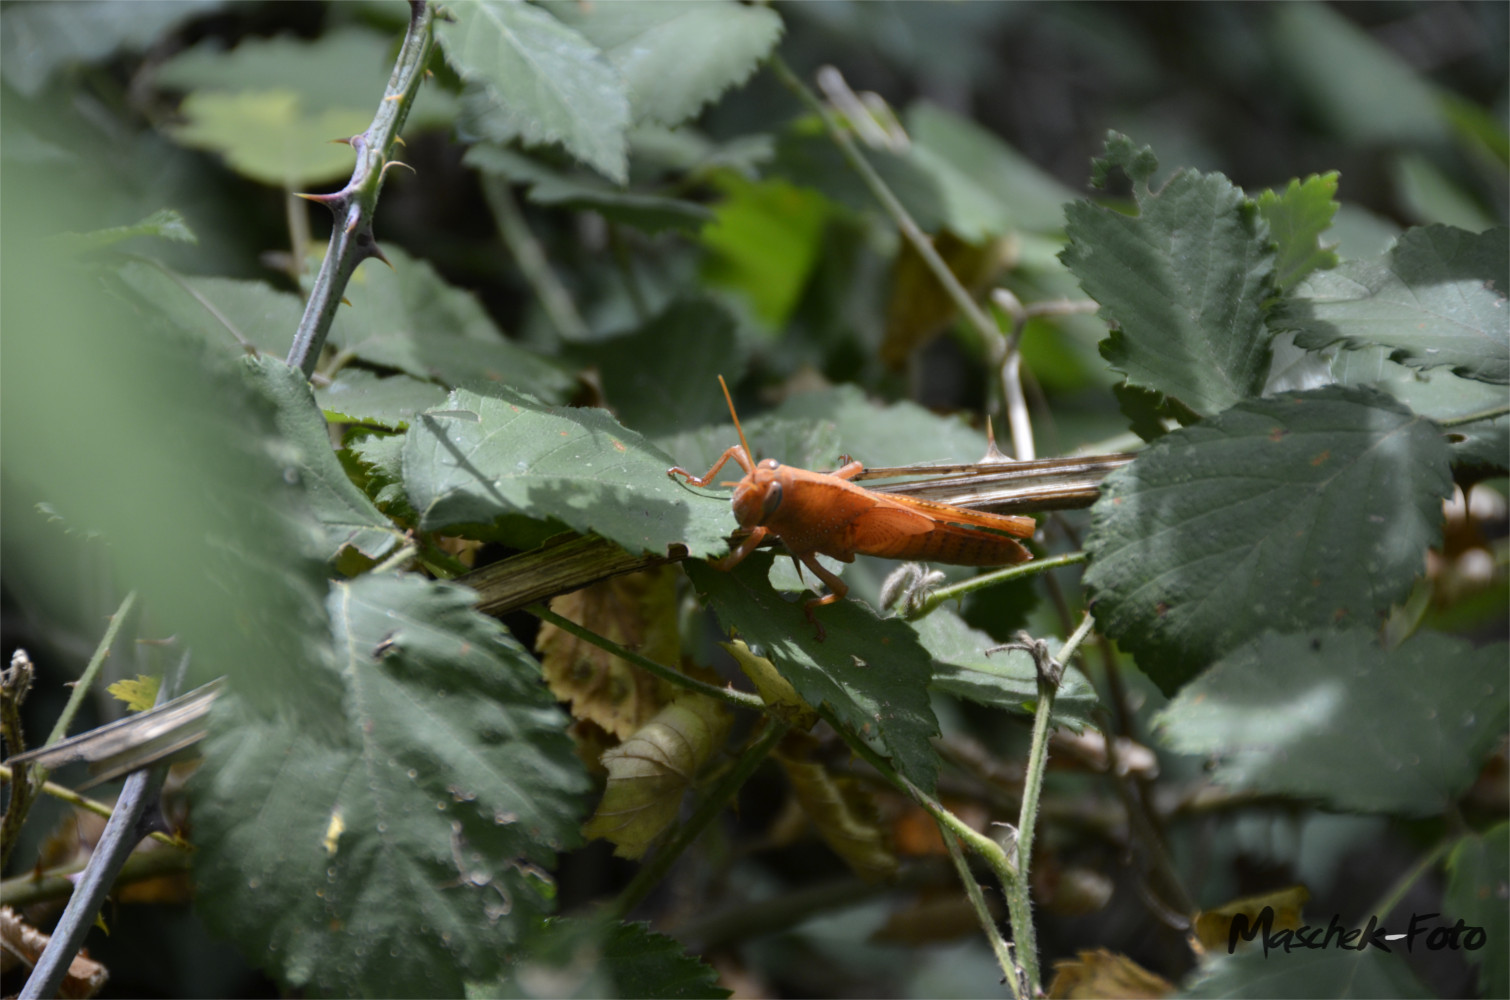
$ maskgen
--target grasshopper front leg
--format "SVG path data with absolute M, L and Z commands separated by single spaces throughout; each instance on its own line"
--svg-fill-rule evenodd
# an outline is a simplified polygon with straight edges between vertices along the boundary
M 699 477 L 680 467 L 673 467 L 667 471 L 668 476 L 682 475 L 689 485 L 705 487 L 711 484 L 716 474 L 731 458 L 742 468 L 747 475 L 753 471 L 753 465 L 743 447 L 735 444 L 725 451 L 705 475 Z

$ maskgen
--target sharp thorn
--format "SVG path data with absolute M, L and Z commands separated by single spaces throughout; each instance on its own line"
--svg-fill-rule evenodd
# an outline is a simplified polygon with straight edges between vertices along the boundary
M 341 138 L 335 138 L 328 140 L 328 144 L 341 144 L 351 146 L 352 144 L 352 137 L 343 137 Z
M 417 170 L 410 165 L 402 161 L 394 160 L 390 160 L 385 162 L 380 173 L 380 179 L 385 178 L 387 170 L 391 167 L 396 166 L 400 166 L 410 170 L 413 173 L 417 174 Z
M 407 148 L 407 143 L 403 140 L 401 136 L 395 135 L 392 141 L 398 144 Z

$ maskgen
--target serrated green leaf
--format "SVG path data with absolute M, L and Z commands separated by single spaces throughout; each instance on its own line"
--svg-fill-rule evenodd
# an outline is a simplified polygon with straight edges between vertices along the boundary
M 124 704 L 128 711 L 137 712 L 145 711 L 153 707 L 156 703 L 161 681 L 159 676 L 139 675 L 134 678 L 118 680 L 107 687 L 107 692 Z
M 1510 719 L 1503 644 L 1475 648 L 1466 641 L 1426 631 L 1387 651 L 1380 648 L 1371 630 L 1354 628 L 1339 632 L 1321 631 L 1284 635 L 1268 632 L 1228 654 L 1185 689 L 1156 719 L 1167 745 L 1183 753 L 1216 756 L 1215 779 L 1231 787 L 1322 800 L 1338 809 L 1423 815 L 1439 813 L 1470 785 Z
M 1485 412 L 1505 405 L 1505 389 L 1491 383 L 1460 377 L 1444 368 L 1422 370 L 1388 360 L 1392 350 L 1384 347 L 1339 351 L 1330 363 L 1330 374 L 1340 385 L 1373 386 L 1393 396 L 1418 414 L 1439 421 Z M 1490 469 L 1510 468 L 1510 415 L 1491 420 L 1482 420 L 1456 426 L 1445 432 L 1453 453 L 1453 463 Z
M 607 219 L 651 233 L 672 229 L 695 233 L 714 218 L 713 212 L 701 204 L 683 199 L 621 190 L 587 174 L 571 175 L 557 172 L 523 154 L 488 143 L 480 143 L 470 148 L 462 160 L 465 164 L 528 186 L 528 199 L 537 204 L 570 209 L 596 211 Z
M 623 78 L 594 45 L 542 9 L 514 0 L 478 0 L 455 7 L 454 20 L 439 22 L 435 31 L 451 65 L 473 86 L 463 98 L 463 114 L 467 128 L 489 139 L 505 143 L 517 137 L 530 144 L 559 143 L 572 155 L 621 185 L 628 179 L 625 132 L 629 123 L 629 102 Z
M 450 395 L 446 410 L 424 413 L 411 425 L 404 450 L 404 479 L 412 504 L 427 531 L 468 524 L 488 524 L 503 514 L 518 513 L 539 519 L 555 518 L 581 532 L 594 532 L 634 552 L 664 553 L 671 544 L 685 544 L 692 555 L 707 556 L 726 549 L 725 538 L 735 525 L 726 503 L 702 497 L 672 482 L 666 473 L 672 462 L 635 432 L 624 429 L 603 410 L 549 407 L 528 396 L 500 387 L 490 397 L 459 389 Z
M 326 670 L 344 691 L 344 714 L 325 741 L 286 720 L 257 720 L 229 705 L 206 745 L 206 758 L 195 782 L 196 873 L 204 917 L 289 987 L 346 995 L 414 996 L 460 995 L 464 981 L 498 974 L 502 947 L 552 907 L 549 870 L 558 851 L 574 845 L 585 776 L 563 731 L 567 720 L 539 682 L 538 665 L 497 623 L 473 610 L 474 594 L 463 588 L 411 578 L 370 577 L 334 586 L 329 603 L 336 656 Z
M 1141 668 L 1169 694 L 1222 654 L 1266 629 L 1293 631 L 1339 624 L 1374 625 L 1391 603 L 1403 599 L 1424 566 L 1425 550 L 1441 538 L 1441 500 L 1450 490 L 1448 447 L 1436 427 L 1378 392 L 1333 386 L 1245 402 L 1222 414 L 1164 437 L 1104 481 L 1087 544 L 1093 559 L 1085 577 L 1102 631 L 1135 655 Z
M 1339 1000 L 1372 1000 L 1383 996 L 1413 1000 L 1434 996 L 1418 980 L 1402 955 L 1369 948 L 1363 951 L 1297 949 L 1291 952 L 1265 954 L 1261 948 L 1250 947 L 1233 956 L 1222 955 L 1209 959 L 1180 990 L 1181 998 L 1218 998 L 1222 1000 L 1329 997 Z
M 1126 375 L 1129 384 L 1173 396 L 1202 416 L 1218 412 L 1261 391 L 1270 363 L 1264 307 L 1273 290 L 1275 260 L 1267 229 L 1252 202 L 1222 175 L 1180 171 L 1157 193 L 1146 188 L 1147 153 L 1108 142 L 1106 163 L 1115 162 L 1142 178 L 1135 185 L 1139 214 L 1131 217 L 1081 200 L 1066 208 L 1068 245 L 1060 257 L 1114 328 L 1100 350 L 1112 368 Z
M 297 190 L 350 173 L 356 160 L 352 149 L 329 140 L 361 133 L 371 121 L 371 113 L 352 109 L 331 109 L 315 112 L 302 106 L 297 92 L 279 89 L 230 93 L 198 90 L 186 97 L 179 108 L 185 123 L 169 131 L 172 137 L 181 144 L 222 154 L 232 169 L 256 181 L 288 190 Z
M 141 236 L 150 236 L 183 243 L 194 244 L 199 241 L 179 212 L 171 209 L 162 209 L 131 225 L 114 227 L 82 233 L 64 233 L 54 238 L 58 246 L 71 253 L 81 253 L 113 245 L 119 242 Z
M 344 368 L 330 384 L 315 390 L 315 398 L 331 422 L 360 423 L 395 429 L 406 428 L 418 412 L 443 406 L 447 393 L 439 386 L 403 375 L 382 378 L 364 369 Z
M 1052 233 L 1064 226 L 1063 205 L 1075 199 L 1075 194 L 1047 175 L 994 134 L 929 102 L 918 102 L 909 107 L 904 118 L 912 141 L 911 158 L 936 178 L 943 205 L 943 216 L 949 229 L 968 242 L 977 243 L 1021 229 Z
M 721 572 L 697 561 L 684 564 L 689 577 L 709 601 L 721 623 L 769 658 L 809 705 L 829 705 L 843 724 L 865 737 L 879 737 L 891 753 L 897 769 L 925 790 L 933 790 L 938 759 L 929 742 L 938 727 L 928 700 L 929 658 L 911 627 L 899 619 L 879 619 L 862 603 L 849 599 L 814 610 L 827 634 L 821 642 L 804 614 L 802 602 L 789 603 L 767 583 L 773 554 L 757 551 L 731 572 Z
M 674 126 L 682 123 L 726 90 L 745 81 L 772 50 L 784 27 L 774 9 L 718 0 L 681 0 L 675 4 L 651 0 L 616 0 L 612 3 L 586 5 L 567 0 L 543 5 L 554 15 L 598 47 L 627 82 L 632 120 Z
M 333 559 L 346 544 L 375 560 L 390 552 L 401 541 L 401 534 L 346 474 L 332 448 L 327 427 L 303 373 L 272 357 L 244 360 L 243 367 L 250 384 L 275 407 L 275 421 L 285 441 L 297 448 L 297 458 L 290 464 L 290 471 L 296 471 L 313 510 L 325 531 L 328 543 L 327 557 Z
M 707 299 L 678 297 L 630 334 L 584 345 L 575 354 L 598 369 L 607 401 L 615 408 L 621 421 L 648 436 L 664 435 L 717 421 L 728 410 L 716 380 L 720 373 L 732 384 L 743 374 L 744 362 L 734 331 L 735 321 L 724 308 Z
M 549 982 L 551 995 L 562 998 L 636 998 L 678 1000 L 727 997 L 730 992 L 717 986 L 717 971 L 690 955 L 676 939 L 651 931 L 645 923 L 625 923 L 598 916 L 549 918 L 537 925 L 509 956 L 506 976 L 491 983 L 468 983 L 466 996 L 471 1000 L 538 996 L 540 982 Z
M 385 250 L 393 268 L 371 261 L 356 271 L 345 292 L 351 306 L 340 308 L 330 330 L 330 342 L 374 365 L 395 369 L 421 379 L 438 379 L 450 385 L 500 382 L 548 399 L 562 398 L 574 382 L 560 363 L 518 346 L 503 336 L 473 294 L 446 283 L 427 262 L 413 258 L 394 246 Z
M 231 356 L 249 347 L 281 358 L 288 351 L 304 309 L 297 296 L 277 290 L 261 281 L 181 275 L 159 264 L 130 259 L 115 271 L 124 284 L 179 328 L 224 355 Z
M 1283 192 L 1263 191 L 1256 200 L 1259 211 L 1268 224 L 1270 234 L 1279 247 L 1274 285 L 1281 291 L 1289 289 L 1313 271 L 1331 269 L 1339 263 L 1335 250 L 1320 245 L 1320 238 L 1330 227 L 1339 205 L 1335 200 L 1339 174 L 1334 171 L 1323 175 L 1312 175 L 1303 182 L 1293 179 Z
M 1510 995 L 1510 953 L 1493 943 L 1510 939 L 1510 854 L 1510 825 L 1502 822 L 1482 834 L 1465 837 L 1453 850 L 1447 861 L 1448 881 L 1442 904 L 1447 911 L 1470 927 L 1483 928 L 1487 948 L 1465 952 L 1465 959 L 1479 966 L 1479 992 L 1484 997 Z
M 1393 359 L 1418 368 L 1449 366 L 1459 375 L 1500 384 L 1510 382 L 1510 310 L 1507 306 L 1506 276 L 1510 271 L 1510 230 L 1502 227 L 1477 235 L 1441 225 L 1407 230 L 1392 249 L 1376 260 L 1349 261 L 1333 271 L 1313 274 L 1272 314 L 1271 325 L 1277 330 L 1295 330 L 1297 345 L 1317 349 L 1340 341 L 1351 347 L 1386 346 L 1394 350 Z
M 36 96 L 56 71 L 69 63 L 96 61 L 122 50 L 141 50 L 182 23 L 215 11 L 224 5 L 223 0 L 150 0 L 126 5 L 103 3 L 84 5 L 24 4 L 8 5 L 0 14 L 0 63 L 5 81 L 26 97 Z
M 931 688 L 981 704 L 1020 714 L 1032 714 L 1038 699 L 1037 672 L 1033 657 L 1023 649 L 1003 650 L 988 655 L 985 651 L 999 645 L 991 636 L 966 624 L 958 615 L 944 606 L 911 623 L 921 643 L 935 661 Z M 1064 673 L 1054 702 L 1053 723 L 1082 730 L 1097 702 L 1094 688 L 1073 664 Z M 1051 652 L 1056 653 L 1062 641 L 1049 639 Z
M 357 25 L 335 28 L 312 40 L 288 36 L 243 38 L 231 51 L 224 51 L 218 39 L 208 39 L 167 59 L 155 72 L 157 86 L 189 91 L 251 92 L 292 91 L 298 95 L 300 107 L 311 114 L 340 111 L 362 114 L 370 121 L 385 91 L 393 66 L 394 36 Z M 420 89 L 405 123 L 407 130 L 446 125 L 455 117 L 455 97 L 438 87 L 425 86 Z M 339 133 L 325 136 L 322 141 L 340 137 Z

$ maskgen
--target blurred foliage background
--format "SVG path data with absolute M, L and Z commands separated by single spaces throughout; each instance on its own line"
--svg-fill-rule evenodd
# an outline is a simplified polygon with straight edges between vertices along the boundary
M 1336 169 L 1342 206 L 1332 232 L 1344 256 L 1371 256 L 1406 226 L 1439 221 L 1475 231 L 1507 221 L 1510 7 L 1496 2 L 1226 4 L 834 3 L 775 4 L 786 28 L 778 50 L 804 80 L 832 65 L 852 91 L 878 93 L 922 149 L 1013 179 L 1014 191 L 982 191 L 972 177 L 956 177 L 943 203 L 902 166 L 889 175 L 928 229 L 950 225 L 962 239 L 959 259 L 1028 302 L 1080 294 L 1060 262 L 1062 202 L 1081 195 L 1108 128 L 1154 146 L 1164 166 L 1219 170 L 1250 192 Z M 575 368 L 606 361 L 595 347 L 697 282 L 736 318 L 727 334 L 731 375 L 747 367 L 752 406 L 828 380 L 949 412 L 995 411 L 979 345 L 937 300 L 909 285 L 894 231 L 822 136 L 794 121 L 801 107 L 765 70 L 676 130 L 646 126 L 636 133 L 628 177 L 634 190 L 704 207 L 700 213 L 650 200 L 633 205 L 550 148 L 529 161 L 478 162 L 455 140 L 486 131 L 442 66 L 406 129 L 408 172 L 391 175 L 376 217 L 377 237 L 478 296 L 492 320 L 515 340 Z M 166 205 L 181 212 L 199 242 L 153 249 L 181 274 L 258 279 L 292 292 L 302 249 L 325 239 L 325 213 L 291 216 L 287 190 L 327 190 L 349 170 L 350 152 L 324 140 L 358 131 L 369 121 L 407 12 L 397 3 L 204 3 L 65 6 L 12 3 L 0 10 L 6 284 L 57 279 L 26 264 L 39 233 L 131 224 Z M 255 434 L 265 414 L 216 412 L 215 392 L 183 358 L 152 358 L 96 338 L 120 319 L 95 301 L 63 302 L 82 338 L 17 343 L 34 298 L 5 311 L 3 387 L 4 655 L 24 645 L 49 674 L 27 706 L 43 733 L 120 597 L 95 541 L 48 525 L 33 507 L 65 487 L 87 513 L 61 512 L 88 526 L 156 523 L 171 536 L 179 513 L 124 503 L 143 464 L 66 421 L 78 397 L 109 408 L 111 387 L 73 381 L 69 352 L 118 351 L 120 368 L 179 387 L 184 405 Z M 709 952 L 756 929 L 780 926 L 722 965 L 728 985 L 771 995 L 994 996 L 999 976 L 975 929 L 924 891 L 902 921 L 878 891 L 854 885 L 851 898 L 793 902 L 791 891 L 831 876 L 834 861 L 810 840 L 795 840 L 734 871 L 744 883 L 721 891 L 774 900 L 768 909 L 711 921 L 685 904 L 708 890 L 693 865 L 649 904 L 667 927 L 699 927 Z M 1424 832 L 1385 818 L 1302 813 L 1286 806 L 1199 821 L 1177 835 L 1209 904 L 1292 880 L 1311 886 L 1315 912 L 1354 912 L 1414 859 Z M 1182 936 L 1154 921 L 1109 841 L 1089 836 L 1044 844 L 1040 943 L 1047 959 L 1105 944 L 1174 979 L 1190 964 Z M 176 901 L 122 907 L 90 948 L 113 969 L 111 995 L 274 995 L 272 987 Z M 1105 324 L 1089 315 L 1030 322 L 1022 347 L 1042 455 L 1118 438 L 1127 427 L 1108 389 L 1116 380 L 1095 351 Z M 566 910 L 617 888 L 632 870 L 598 842 L 568 857 L 558 876 Z M 235 480 L 239 459 L 203 442 L 186 441 L 178 470 L 151 469 L 150 476 Z M 1414 972 L 1442 996 L 1472 992 L 1474 972 L 1455 955 L 1412 955 Z M 784 792 L 769 774 L 742 796 L 741 829 L 775 829 Z M 562 300 L 543 299 L 509 219 L 529 230 L 556 277 Z M 1105 799 L 1079 798 L 1066 777 L 1064 828 L 1093 831 L 1107 824 Z M 210 503 L 211 515 L 277 532 L 262 508 Z M 567 402 L 597 403 L 599 385 L 541 375 Z M 893 336 L 928 342 L 901 366 L 883 361 Z M 1437 911 L 1442 885 L 1425 879 L 1410 909 Z M 163 547 L 145 543 L 134 564 L 175 568 Z M 1199 760 L 1169 759 L 1164 781 L 1199 775 Z M 1019 732 L 989 736 L 1003 760 L 1023 744 Z M 1491 610 L 1473 623 L 1484 635 L 1503 635 L 1503 616 Z M 236 102 L 272 87 L 286 93 L 288 104 Z M 1163 702 L 1147 685 L 1131 694 L 1145 714 Z M 167 416 L 139 430 L 152 438 L 178 433 Z M 974 735 L 968 705 L 945 728 Z M 73 148 L 109 151 L 81 161 Z

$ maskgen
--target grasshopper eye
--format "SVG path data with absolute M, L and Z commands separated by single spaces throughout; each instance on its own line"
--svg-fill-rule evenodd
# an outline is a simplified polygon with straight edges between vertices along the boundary
M 763 501 L 760 523 L 764 524 L 776 511 L 782 502 L 782 489 L 780 483 L 771 483 L 766 492 Z

